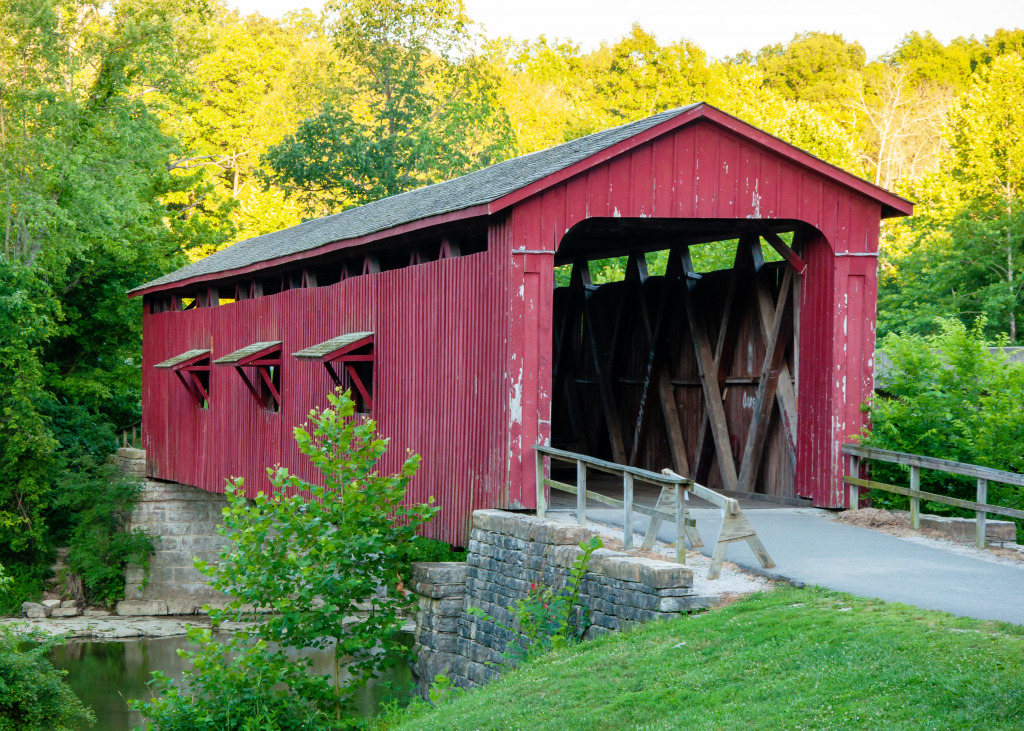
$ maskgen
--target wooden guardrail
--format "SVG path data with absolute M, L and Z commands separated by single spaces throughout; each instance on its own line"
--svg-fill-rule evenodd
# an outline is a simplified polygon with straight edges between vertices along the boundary
M 537 465 L 537 513 L 539 517 L 545 517 L 547 506 L 547 487 L 577 495 L 576 517 L 580 526 L 585 524 L 587 499 L 623 509 L 624 550 L 631 550 L 633 537 L 633 513 L 639 513 L 652 518 L 651 528 L 657 520 L 658 528 L 665 519 L 675 521 L 677 526 L 677 563 L 685 564 L 686 500 L 675 499 L 671 513 L 666 510 L 660 497 L 655 509 L 635 504 L 633 493 L 634 478 L 662 487 L 664 497 L 666 489 L 676 492 L 692 490 L 693 482 L 678 475 L 668 476 L 542 445 L 535 445 Z M 623 501 L 618 500 L 587 489 L 587 467 L 621 477 L 623 481 Z M 544 456 L 554 459 L 576 464 L 577 484 L 573 485 L 545 478 Z M 652 547 L 654 539 L 648 540 L 652 533 L 655 538 L 658 532 L 649 530 L 643 546 L 648 549 Z
M 537 514 L 543 518 L 547 509 L 547 487 L 577 495 L 576 515 L 578 524 L 585 525 L 587 499 L 623 509 L 624 548 L 631 551 L 633 538 L 633 514 L 638 513 L 651 518 L 642 547 L 645 551 L 652 548 L 662 525 L 667 520 L 675 522 L 677 531 L 676 558 L 678 563 L 685 564 L 685 543 L 688 538 L 695 549 L 704 545 L 693 519 L 689 518 L 686 505 L 688 494 L 693 493 L 721 508 L 723 512 L 723 522 L 707 579 L 718 579 L 728 544 L 735 541 L 745 540 L 765 568 L 775 567 L 774 563 L 740 508 L 738 501 L 715 492 L 667 469 L 659 473 L 610 462 L 585 455 L 536 444 Z M 618 500 L 587 489 L 587 467 L 621 477 L 623 481 L 623 501 Z M 576 464 L 577 484 L 572 485 L 545 477 L 544 457 Z M 634 479 L 661 487 L 661 493 L 654 508 L 635 504 L 633 488 Z
M 141 437 L 141 422 L 137 422 L 121 428 L 117 430 L 115 440 L 119 447 L 138 447 L 138 438 Z
M 986 503 L 988 482 L 1024 487 L 1024 475 L 1016 473 L 947 460 L 850 444 L 843 445 L 843 454 L 850 458 L 849 473 L 843 480 L 850 487 L 850 510 L 857 510 L 860 488 L 881 490 L 910 497 L 911 526 L 915 530 L 920 530 L 920 500 L 924 499 L 976 511 L 976 545 L 983 548 L 985 544 L 986 513 L 1024 520 L 1024 510 L 1020 510 Z M 977 480 L 976 501 L 970 501 L 920 490 L 920 472 L 921 468 L 972 477 Z M 910 487 L 898 486 L 859 478 L 861 458 L 906 466 L 910 467 Z

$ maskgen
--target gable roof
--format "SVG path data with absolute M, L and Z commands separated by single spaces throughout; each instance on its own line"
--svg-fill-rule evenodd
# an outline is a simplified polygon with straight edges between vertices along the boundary
M 883 217 L 909 214 L 912 208 L 909 202 L 704 103 L 697 103 L 656 114 L 641 120 L 591 134 L 554 147 L 520 156 L 451 180 L 427 186 L 236 243 L 209 256 L 130 291 L 131 296 L 194 279 L 211 279 L 213 275 L 248 269 L 261 263 L 301 255 L 329 244 L 366 237 L 417 222 L 453 214 L 466 215 L 481 207 L 480 214 L 493 213 L 487 206 L 503 199 L 518 198 L 514 194 L 547 178 L 555 185 L 563 171 L 575 173 L 580 164 L 634 138 L 639 145 L 655 134 L 646 132 L 690 112 L 709 118 L 761 144 L 766 144 L 846 186 L 883 202 Z
M 659 113 L 642 120 L 599 132 L 550 148 L 511 159 L 454 179 L 413 190 L 237 243 L 183 268 L 152 281 L 131 291 L 136 292 L 210 273 L 225 272 L 272 259 L 314 249 L 329 243 L 363 236 L 392 228 L 405 223 L 490 203 L 697 106 L 696 104 Z

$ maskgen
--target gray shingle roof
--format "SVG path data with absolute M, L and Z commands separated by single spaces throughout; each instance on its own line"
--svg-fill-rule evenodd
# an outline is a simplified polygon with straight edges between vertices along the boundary
M 301 350 L 292 354 L 294 357 L 302 359 L 320 359 L 341 349 L 365 339 L 373 336 L 374 332 L 355 332 L 339 336 Z
M 592 134 L 551 148 L 511 159 L 454 179 L 383 199 L 338 213 L 302 223 L 292 227 L 239 242 L 192 264 L 132 290 L 136 292 L 153 287 L 182 281 L 194 277 L 240 269 L 260 262 L 311 250 L 330 243 L 364 236 L 418 220 L 490 203 L 581 161 L 698 106 L 694 104 L 660 113 L 644 119 Z

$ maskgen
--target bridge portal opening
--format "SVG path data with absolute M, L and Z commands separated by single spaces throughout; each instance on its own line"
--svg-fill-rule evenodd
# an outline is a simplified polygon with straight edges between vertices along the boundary
M 566 233 L 556 255 L 556 287 L 554 298 L 551 443 L 554 447 L 656 471 L 666 467 L 715 489 L 790 498 L 794 496 L 799 378 L 800 305 L 803 282 L 801 253 L 811 237 L 804 224 L 795 221 L 622 219 L 587 219 Z

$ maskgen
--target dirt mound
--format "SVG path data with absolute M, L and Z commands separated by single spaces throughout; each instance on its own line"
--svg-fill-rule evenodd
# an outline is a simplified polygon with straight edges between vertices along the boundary
M 856 511 L 844 511 L 836 516 L 837 521 L 850 525 L 873 528 L 910 529 L 909 516 L 904 513 L 893 512 L 872 508 L 863 508 Z

